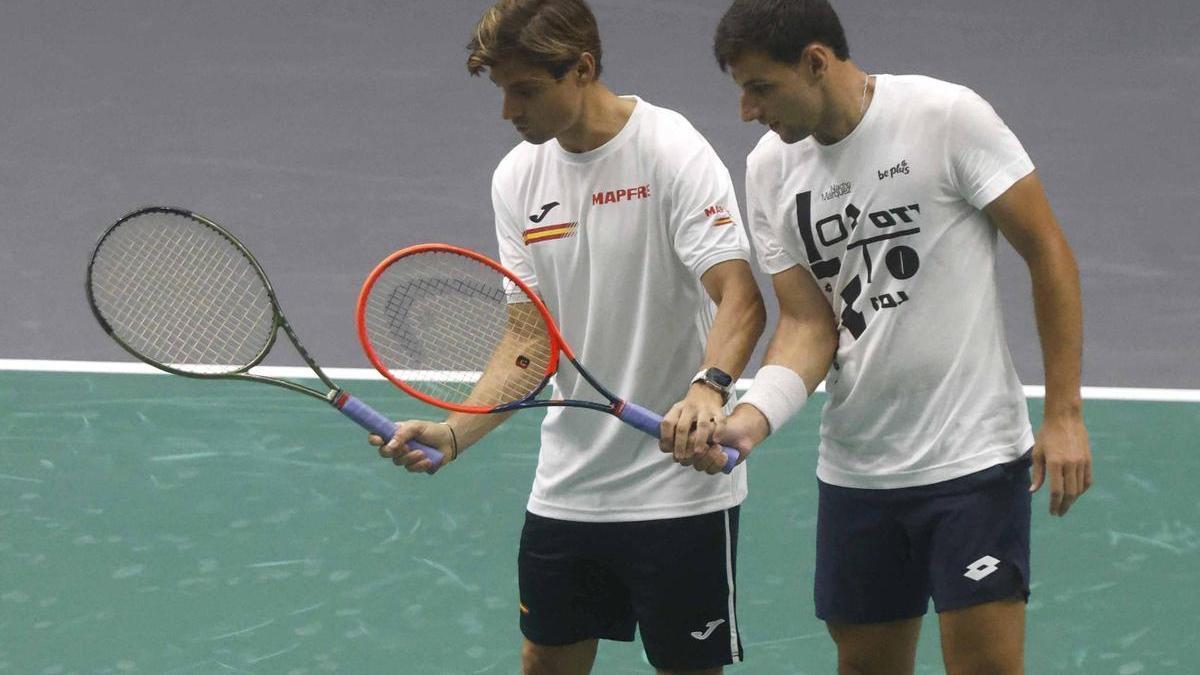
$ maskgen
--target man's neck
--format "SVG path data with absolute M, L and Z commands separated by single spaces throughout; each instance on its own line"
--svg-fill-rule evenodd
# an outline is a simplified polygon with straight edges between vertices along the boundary
M 838 142 L 848 136 L 861 122 L 873 98 L 874 82 L 870 77 L 851 62 L 846 62 L 832 75 L 835 79 L 830 85 L 825 117 L 812 134 L 815 140 L 823 145 L 830 145 Z
M 599 148 L 617 135 L 628 121 L 636 105 L 635 100 L 618 97 L 601 84 L 594 83 L 591 89 L 587 92 L 579 122 L 566 132 L 557 137 L 559 143 L 567 152 L 582 153 Z

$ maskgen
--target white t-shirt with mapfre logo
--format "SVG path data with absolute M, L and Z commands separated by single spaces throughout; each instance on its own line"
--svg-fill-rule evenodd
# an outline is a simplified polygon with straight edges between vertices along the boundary
M 747 221 L 762 269 L 772 275 L 799 264 L 809 271 L 825 294 L 839 322 L 839 346 L 826 382 L 830 396 L 822 415 L 818 478 L 830 484 L 860 488 L 894 488 L 924 485 L 955 478 L 1020 456 L 1034 444 L 1026 404 L 1005 339 L 994 268 L 997 230 L 981 210 L 1035 168 L 1020 143 L 987 102 L 968 88 L 925 77 L 877 75 L 874 97 L 860 124 L 840 142 L 825 147 L 810 137 L 788 146 L 774 132 L 764 135 L 747 160 Z
M 701 361 L 715 310 L 700 281 L 701 275 L 718 262 L 749 259 L 749 247 L 729 173 L 705 139 L 679 114 L 635 98 L 635 110 L 621 131 L 604 145 L 586 153 L 568 153 L 554 139 L 541 145 L 521 143 L 502 160 L 493 176 L 493 201 L 501 262 L 540 294 L 581 364 L 614 394 L 662 414 L 684 396 Z M 745 469 L 738 466 L 731 475 L 709 476 L 676 464 L 657 448 L 657 440 L 600 411 L 550 407 L 542 426 L 539 462 L 527 509 L 540 516 L 577 521 L 630 521 L 680 517 L 730 508 L 742 502 L 747 492 Z M 555 398 L 603 400 L 565 359 L 552 383 Z

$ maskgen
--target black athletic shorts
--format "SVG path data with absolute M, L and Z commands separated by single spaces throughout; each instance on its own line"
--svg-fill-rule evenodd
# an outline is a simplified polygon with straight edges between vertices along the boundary
M 1019 459 L 951 480 L 924 486 L 896 489 L 854 489 L 819 483 L 817 550 L 814 590 L 817 617 L 831 623 L 873 623 L 924 616 L 931 596 L 938 613 L 998 600 L 1016 598 L 1027 600 L 1029 591 L 1031 496 L 1029 492 L 1031 459 L 1028 453 Z
M 637 626 L 650 664 L 660 669 L 695 669 L 710 668 L 742 661 L 742 650 L 735 612 L 735 568 L 739 507 L 688 517 L 632 522 L 598 523 L 556 520 L 527 513 L 519 550 L 520 624 L 523 635 L 532 643 L 549 646 L 564 645 L 595 638 L 632 641 Z

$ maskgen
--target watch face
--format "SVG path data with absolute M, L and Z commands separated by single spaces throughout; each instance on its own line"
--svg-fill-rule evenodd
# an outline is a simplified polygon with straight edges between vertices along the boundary
M 706 378 L 712 382 L 724 388 L 729 387 L 732 383 L 732 376 L 717 368 L 710 368 L 706 373 Z

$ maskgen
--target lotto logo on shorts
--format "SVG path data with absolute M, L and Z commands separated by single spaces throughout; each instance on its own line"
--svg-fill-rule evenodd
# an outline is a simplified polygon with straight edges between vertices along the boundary
M 974 581 L 979 581 L 990 575 L 997 570 L 1000 560 L 989 555 L 981 558 L 968 565 L 967 571 L 962 575 Z

